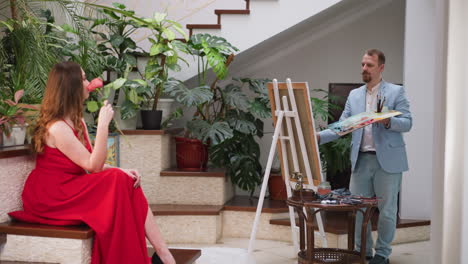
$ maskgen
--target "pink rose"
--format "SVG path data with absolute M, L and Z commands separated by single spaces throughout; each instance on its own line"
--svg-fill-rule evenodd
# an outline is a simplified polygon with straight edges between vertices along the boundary
M 98 78 L 96 78 L 92 80 L 91 81 L 87 87 L 85 88 L 90 92 L 91 92 L 98 88 L 99 88 L 103 87 L 103 83 L 102 79 Z

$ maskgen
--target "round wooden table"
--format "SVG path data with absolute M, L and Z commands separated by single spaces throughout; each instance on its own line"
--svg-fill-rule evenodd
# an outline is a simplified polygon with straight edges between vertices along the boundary
M 300 250 L 298 254 L 298 264 L 326 263 L 340 264 L 349 263 L 358 263 L 365 264 L 367 226 L 373 213 L 377 206 L 377 201 L 374 199 L 364 199 L 362 204 L 323 204 L 319 201 L 315 201 L 311 198 L 304 196 L 302 198 L 298 196 L 293 196 L 287 199 L 287 204 L 294 207 L 299 216 Z M 323 211 L 348 211 L 348 249 L 328 248 L 315 248 L 314 243 L 314 227 L 313 223 L 317 213 Z M 363 218 L 361 236 L 361 246 L 359 252 L 354 250 L 355 217 L 357 212 L 363 213 Z

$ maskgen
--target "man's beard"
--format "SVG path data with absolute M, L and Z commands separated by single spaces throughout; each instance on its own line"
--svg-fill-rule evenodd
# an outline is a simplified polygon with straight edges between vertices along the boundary
M 368 73 L 362 73 L 362 78 L 363 82 L 368 83 L 369 83 L 372 79 L 371 75 Z

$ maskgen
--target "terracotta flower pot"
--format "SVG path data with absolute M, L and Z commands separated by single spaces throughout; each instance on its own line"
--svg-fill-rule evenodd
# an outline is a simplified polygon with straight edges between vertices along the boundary
M 184 171 L 204 171 L 207 169 L 208 155 L 208 146 L 202 143 L 200 140 L 181 137 L 174 137 L 176 142 L 176 161 L 178 169 Z
M 287 193 L 286 186 L 281 174 L 270 174 L 268 182 L 269 192 L 269 196 L 271 200 L 286 200 L 287 198 Z

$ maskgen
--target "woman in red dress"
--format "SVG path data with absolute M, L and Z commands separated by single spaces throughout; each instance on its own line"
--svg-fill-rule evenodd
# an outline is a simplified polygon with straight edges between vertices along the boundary
M 114 113 L 110 104 L 105 102 L 99 113 L 95 144 L 93 150 L 82 116 L 83 104 L 90 94 L 86 88 L 89 83 L 81 67 L 74 62 L 64 62 L 55 65 L 50 72 L 38 122 L 33 139 L 33 146 L 37 154 L 36 166 L 27 179 L 22 196 L 24 207 L 23 217 L 45 224 L 70 224 L 87 223 L 95 232 L 91 264 L 107 263 L 149 264 L 145 235 L 164 264 L 176 264 L 174 259 L 163 240 L 144 195 L 140 186 L 140 175 L 136 170 L 115 168 L 106 165 L 108 127 Z

